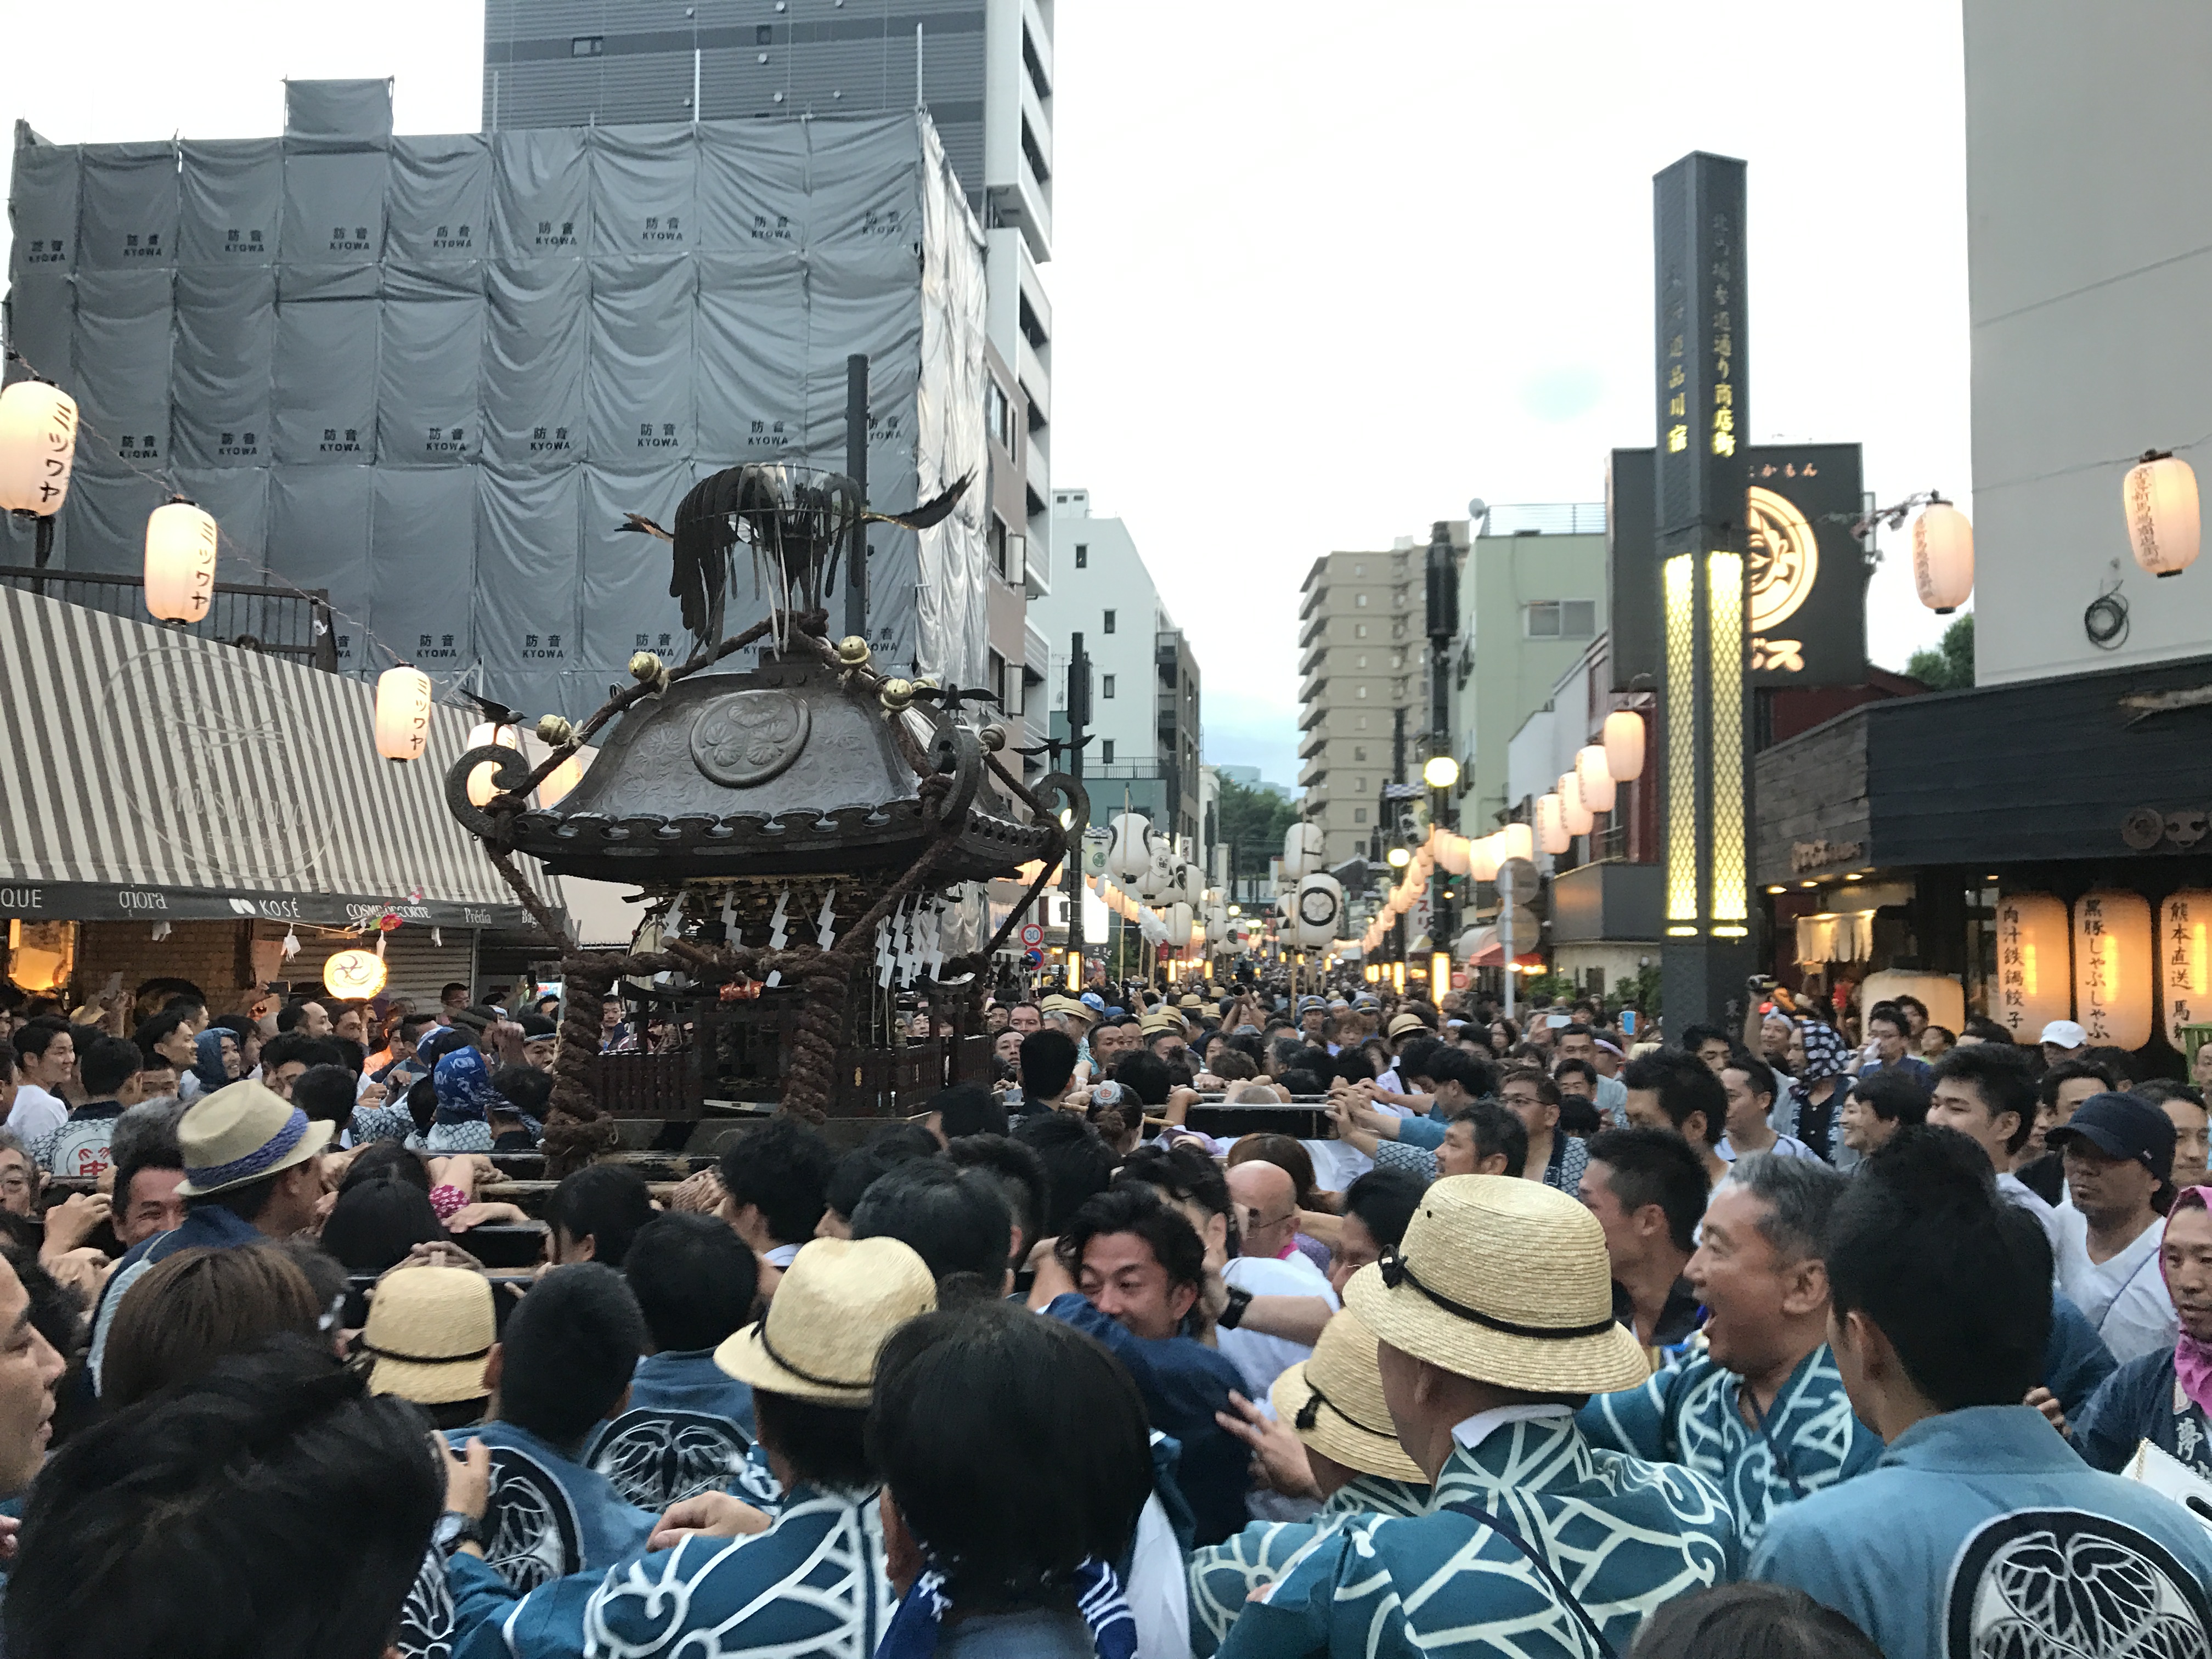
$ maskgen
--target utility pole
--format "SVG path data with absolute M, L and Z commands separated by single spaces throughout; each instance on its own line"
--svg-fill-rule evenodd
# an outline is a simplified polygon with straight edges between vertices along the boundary
M 864 354 L 848 355 L 847 410 L 848 436 L 847 473 L 855 485 L 858 500 L 865 506 L 867 497 L 868 388 L 869 357 Z M 848 562 L 845 629 L 846 635 L 867 638 L 867 541 L 866 523 L 857 514 L 851 532 Z
M 1081 632 L 1071 634 L 1066 702 L 1069 743 L 1068 775 L 1079 784 L 1082 779 L 1085 731 L 1091 718 L 1091 662 L 1084 649 Z M 1079 836 L 1067 847 L 1063 878 L 1069 904 L 1066 941 L 1071 963 L 1072 994 L 1079 994 L 1084 981 L 1082 953 L 1085 946 L 1082 848 Z
M 1427 561 L 1426 602 L 1430 656 L 1430 757 L 1453 758 L 1449 715 L 1450 657 L 1458 617 L 1458 570 L 1449 523 L 1434 520 Z M 1452 929 L 1447 912 L 1447 873 L 1439 863 L 1432 866 L 1430 894 L 1430 933 L 1431 961 L 1437 952 L 1447 952 Z M 1449 829 L 1456 823 L 1455 787 L 1431 785 L 1430 800 L 1431 826 Z M 1439 1000 L 1449 985 L 1431 985 L 1431 997 Z

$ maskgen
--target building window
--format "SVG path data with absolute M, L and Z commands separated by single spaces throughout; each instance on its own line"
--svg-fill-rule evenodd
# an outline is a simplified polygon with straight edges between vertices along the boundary
M 572 58 L 586 58 L 604 55 L 604 37 L 597 35 L 572 37 L 571 46 Z
M 1364 576 L 1364 564 L 1355 564 L 1353 568 L 1353 575 L 1357 578 Z
M 1079 569 L 1087 568 L 1088 562 L 1088 546 L 1085 544 L 1076 544 L 1074 550 L 1074 567 Z
M 1364 670 L 1368 666 L 1368 657 L 1364 654 L 1360 654 L 1356 660 L 1358 667 Z
M 1110 739 L 1104 739 L 1101 745 L 1102 763 L 1111 765 L 1115 761 L 1115 741 Z
M 1368 632 L 1367 625 L 1364 623 L 1357 623 L 1355 627 L 1355 637 L 1363 639 L 1367 637 Z
M 1114 699 L 1116 695 L 1116 675 L 1108 674 L 1103 677 L 1103 696 L 1106 699 Z
M 1364 824 L 1367 821 L 1367 814 L 1366 808 L 1363 806 L 1358 806 L 1353 809 L 1352 822 L 1358 824 Z
M 1368 718 L 1363 714 L 1357 717 L 1356 729 L 1363 732 L 1368 730 Z
M 1356 776 L 1352 780 L 1352 792 L 1356 794 L 1364 793 L 1365 786 L 1364 778 Z
M 1355 746 L 1353 751 L 1353 758 L 1355 762 L 1364 763 L 1367 758 L 1366 751 L 1364 746 Z
M 1008 399 L 996 380 L 986 376 L 987 419 L 993 434 L 1010 453 L 1012 450 L 1011 413 Z
M 1364 608 L 1368 604 L 1368 594 L 1362 592 L 1356 596 L 1355 602 L 1356 606 Z
M 760 24 L 756 26 L 755 41 L 757 46 L 768 46 L 773 43 L 773 27 L 768 24 Z
M 1588 639 L 1595 635 L 1595 601 L 1584 599 L 1531 603 L 1524 607 L 1524 635 L 1528 638 Z
M 1103 633 L 1112 635 L 1116 630 L 1116 612 L 1113 610 L 1105 610 L 1103 614 Z
M 1369 696 L 1369 688 L 1363 684 L 1357 689 L 1357 698 L 1364 700 Z

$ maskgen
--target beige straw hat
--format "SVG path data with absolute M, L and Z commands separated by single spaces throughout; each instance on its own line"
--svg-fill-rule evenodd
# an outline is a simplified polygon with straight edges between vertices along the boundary
M 757 1389 L 823 1404 L 861 1408 L 870 1404 L 873 1372 L 879 1351 L 896 1328 L 937 1307 L 933 1278 L 918 1255 L 908 1245 L 886 1237 L 857 1240 L 817 1238 L 801 1248 L 778 1284 L 766 1317 L 729 1337 L 716 1351 L 715 1362 L 725 1372 Z
M 1461 1376 L 1504 1388 L 1545 1393 L 1597 1394 L 1641 1386 L 1650 1369 L 1632 1333 L 1613 1318 L 1609 1261 L 1597 1219 L 1577 1200 L 1531 1180 L 1502 1176 L 1462 1176 L 1439 1179 L 1426 1190 L 1398 1249 L 1356 1274 L 1346 1286 L 1345 1301 L 1383 1343 Z
M 424 1405 L 441 1405 L 480 1398 L 489 1393 L 485 1382 L 485 1363 L 496 1338 L 493 1291 L 488 1279 L 479 1273 L 462 1268 L 425 1267 L 395 1270 L 379 1282 L 372 1297 L 361 1346 L 375 1358 L 368 1385 L 373 1394 L 392 1395 Z
M 296 1165 L 322 1152 L 337 1126 L 327 1120 L 312 1120 L 283 1097 L 258 1082 L 244 1079 L 196 1099 L 179 1120 L 178 1133 L 186 1179 L 176 1189 L 181 1197 L 204 1196 L 234 1188 Z
M 1054 1013 L 1081 1019 L 1088 1026 L 1097 1017 L 1094 1011 L 1076 999 L 1062 994 L 1047 996 L 1040 1006 L 1042 1012 Z
M 1381 1384 L 1376 1336 L 1348 1310 L 1335 1313 L 1323 1329 L 1310 1358 L 1283 1371 L 1271 1388 L 1270 1402 L 1279 1420 L 1291 1424 L 1303 1443 L 1339 1463 L 1364 1474 L 1427 1486 L 1428 1474 L 1405 1452 L 1396 1436 Z

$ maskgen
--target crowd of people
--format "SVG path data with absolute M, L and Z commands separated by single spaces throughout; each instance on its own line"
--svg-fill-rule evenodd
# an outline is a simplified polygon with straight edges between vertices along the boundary
M 219 1017 L 181 984 L 76 1012 L 16 1009 L 0 1054 L 0 1652 L 14 1659 L 839 1656 L 1179 1659 L 1187 1655 L 1860 1656 L 2212 1655 L 2212 1535 L 2175 1494 L 2212 1472 L 2212 1228 L 2203 1097 L 2055 1022 L 2033 1046 L 1984 1021 L 1942 1032 L 1910 998 L 1874 1006 L 1850 1032 L 1753 995 L 1740 1026 L 1632 1030 L 1594 1001 L 1505 1018 L 1474 998 L 1104 985 L 988 1000 L 994 1073 L 867 1130 L 779 1114 L 726 1137 L 708 1168 L 659 1185 L 621 1156 L 572 1172 L 525 1210 L 496 1159 L 535 1146 L 550 1092 L 559 1000 L 450 986 L 435 1011 L 300 1000 Z M 670 1039 L 610 1000 L 601 1043 L 623 1053 Z

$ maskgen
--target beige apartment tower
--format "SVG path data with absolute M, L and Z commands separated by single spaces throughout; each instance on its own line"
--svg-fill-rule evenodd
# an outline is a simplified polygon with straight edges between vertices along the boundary
M 1402 750 L 1407 768 L 1418 770 L 1421 752 L 1416 736 L 1425 729 L 1425 550 L 1406 540 L 1391 550 L 1333 552 L 1316 561 L 1302 585 L 1298 623 L 1301 720 L 1301 809 L 1306 819 L 1323 826 L 1327 861 L 1332 866 L 1368 853 L 1383 787 L 1401 779 L 1394 770 L 1394 745 Z

